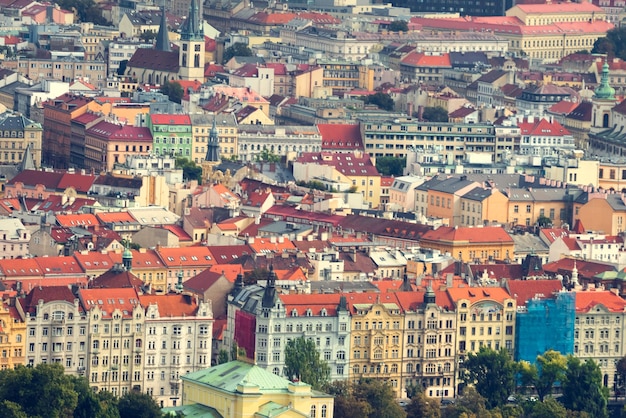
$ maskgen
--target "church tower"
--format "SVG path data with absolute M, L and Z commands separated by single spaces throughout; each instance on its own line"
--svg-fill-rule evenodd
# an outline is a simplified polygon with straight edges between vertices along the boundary
M 187 80 L 204 82 L 205 44 L 202 23 L 198 9 L 198 0 L 191 0 L 190 5 L 189 15 L 182 28 L 179 55 L 179 77 L 183 80 Z
M 216 125 L 216 116 L 214 116 L 212 126 L 210 131 L 209 136 L 207 147 L 207 152 L 204 160 L 201 165 L 202 165 L 202 178 L 209 182 L 209 177 L 213 171 L 213 167 L 221 162 L 219 154 L 219 140 L 218 131 Z
M 612 121 L 611 110 L 617 103 L 615 96 L 615 89 L 609 85 L 609 64 L 605 61 L 602 70 L 600 85 L 596 88 L 592 100 L 592 122 L 591 131 L 600 131 L 612 128 Z
M 157 34 L 156 41 L 155 49 L 159 51 L 164 51 L 169 52 L 171 51 L 169 37 L 165 7 L 163 5 L 162 9 L 161 19 L 158 32 Z

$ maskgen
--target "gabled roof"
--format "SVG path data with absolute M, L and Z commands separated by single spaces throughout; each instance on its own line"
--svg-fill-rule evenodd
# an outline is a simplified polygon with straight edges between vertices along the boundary
M 162 51 L 154 49 L 142 48 L 137 48 L 127 65 L 128 68 L 138 68 L 161 71 L 172 73 L 178 73 L 179 69 L 180 69 L 178 61 L 178 51 Z
M 36 314 L 37 310 L 37 306 L 40 300 L 46 303 L 58 301 L 62 301 L 74 304 L 76 297 L 67 286 L 49 286 L 45 287 L 35 287 L 28 293 L 24 299 L 17 299 L 25 313 Z
M 322 137 L 322 150 L 363 150 L 363 145 L 360 127 L 358 124 L 318 124 L 317 127 Z
M 448 53 L 444 53 L 439 55 L 430 55 L 425 53 L 419 52 L 414 51 L 406 55 L 400 62 L 404 65 L 408 65 L 418 67 L 432 67 L 451 68 L 450 57 Z
M 163 318 L 166 317 L 191 317 L 196 315 L 198 310 L 198 305 L 194 298 L 181 294 L 168 294 L 166 295 L 140 295 L 139 300 L 142 306 L 147 309 L 148 305 L 156 305 L 158 308 L 159 316 Z
M 135 275 L 130 272 L 125 270 L 118 265 L 97 277 L 93 279 L 89 287 L 93 289 L 102 288 L 114 289 L 125 288 L 133 288 L 139 292 L 143 286 L 143 282 Z
M 551 122 L 543 118 L 539 120 L 536 119 L 530 123 L 527 119 L 517 123 L 522 135 L 535 136 L 559 136 L 570 135 L 570 132 L 561 125 L 558 121 L 554 120 Z
M 603 305 L 609 312 L 624 312 L 626 309 L 626 300 L 625 300 L 616 294 L 610 291 L 589 290 L 587 291 L 576 291 L 576 312 L 589 312 L 590 310 L 598 305 Z
M 551 106 L 548 110 L 551 113 L 566 115 L 573 111 L 579 104 L 568 100 L 563 100 L 558 102 Z
M 310 311 L 310 316 L 323 316 L 323 310 L 326 316 L 336 316 L 341 294 L 337 293 L 331 294 L 281 294 L 279 296 L 284 306 L 287 316 L 299 316 L 303 317 L 307 316 L 307 311 Z
M 492 242 L 513 243 L 513 240 L 504 228 L 495 226 L 477 227 L 449 227 L 443 226 L 434 230 L 428 231 L 421 236 L 421 240 L 427 241 L 467 242 L 472 244 Z
M 78 226 L 88 228 L 100 225 L 98 219 L 92 214 L 74 214 L 66 215 L 58 214 L 56 216 L 56 220 L 59 225 L 63 227 L 74 227 Z
M 196 293 L 203 294 L 215 284 L 223 275 L 221 272 L 213 271 L 210 269 L 205 269 L 196 275 L 183 282 L 183 288 Z M 237 266 L 240 271 L 242 266 Z
M 191 125 L 191 121 L 189 115 L 175 114 L 151 114 L 150 117 L 153 125 Z
M 512 298 L 512 296 L 504 289 L 500 287 L 465 287 L 461 288 L 457 287 L 455 288 L 448 288 L 447 291 L 451 298 L 456 303 L 462 299 L 469 300 L 471 305 L 482 300 L 493 300 L 503 304 L 506 299 Z
M 534 298 L 542 299 L 549 298 L 553 298 L 555 294 L 561 290 L 563 286 L 560 280 L 553 279 L 551 280 L 510 280 L 507 282 L 507 286 L 510 293 L 516 300 L 518 307 L 525 306 L 528 301 Z
M 78 294 L 82 305 L 85 310 L 89 311 L 98 306 L 103 312 L 103 319 L 111 319 L 114 311 L 119 310 L 123 316 L 127 318 L 132 317 L 135 306 L 139 305 L 138 294 L 134 288 L 109 288 L 105 289 L 79 289 Z
M 331 166 L 344 175 L 348 177 L 359 176 L 379 176 L 379 173 L 368 154 L 364 153 L 361 155 L 350 153 L 332 153 L 323 151 L 319 153 L 303 153 L 297 157 L 296 162 L 301 163 L 310 163 Z
M 245 244 L 243 245 L 213 246 L 211 246 L 211 253 L 213 254 L 215 262 L 218 264 L 228 264 L 241 257 L 245 255 L 254 254 L 252 249 L 249 245 Z
M 170 268 L 197 266 L 207 266 L 215 264 L 214 258 L 209 248 L 204 246 L 191 246 L 193 247 L 173 248 L 160 248 L 157 251 L 164 265 Z

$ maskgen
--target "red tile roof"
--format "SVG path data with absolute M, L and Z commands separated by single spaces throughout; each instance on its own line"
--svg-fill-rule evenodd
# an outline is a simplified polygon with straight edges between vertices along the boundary
M 120 224 L 129 223 L 137 223 L 136 219 L 132 217 L 130 213 L 126 211 L 122 211 L 118 212 L 99 212 L 95 215 L 101 223 L 122 223 Z
M 180 294 L 169 294 L 167 295 L 140 295 L 139 300 L 142 306 L 146 308 L 150 305 L 157 305 L 160 317 L 189 317 L 197 315 L 198 306 L 194 298 Z
M 624 312 L 626 309 L 626 300 L 625 300 L 611 291 L 588 290 L 590 291 L 577 291 L 575 295 L 576 297 L 576 312 L 582 312 L 580 313 L 588 312 L 597 305 L 602 305 L 610 311 L 613 312 Z
M 460 288 L 450 288 L 446 290 L 455 303 L 462 299 L 469 300 L 471 304 L 484 300 L 493 300 L 503 304 L 506 299 L 512 298 L 510 294 L 505 289 L 498 287 L 466 287 Z
M 569 230 L 568 230 L 561 228 L 544 228 L 540 230 L 540 234 L 544 236 L 548 241 L 550 243 L 554 242 L 557 238 L 562 237 L 567 237 L 569 234 Z
M 265 254 L 269 252 L 280 253 L 286 251 L 295 250 L 295 247 L 291 241 L 285 238 L 281 243 L 279 239 L 261 238 L 256 238 L 253 243 L 248 244 L 251 249 L 254 253 L 261 254 Z
M 193 240 L 190 236 L 181 226 L 173 224 L 169 224 L 171 225 L 163 225 L 162 228 L 171 232 L 178 237 L 180 243 L 181 242 L 189 242 Z
M 579 3 L 569 2 L 559 2 L 561 3 L 539 4 L 517 4 L 515 7 L 519 8 L 523 12 L 527 14 L 554 14 L 577 13 L 587 13 L 592 12 L 605 14 L 603 9 L 588 2 Z
M 0 275 L 4 278 L 12 278 L 32 276 L 38 276 L 43 277 L 43 272 L 40 267 L 35 258 L 27 258 L 23 259 L 4 259 L 0 260 Z
M 82 305 L 85 310 L 89 311 L 97 306 L 104 312 L 103 319 L 111 319 L 114 311 L 119 310 L 125 318 L 132 317 L 134 307 L 139 305 L 139 298 L 135 288 L 119 288 L 117 289 L 80 289 L 78 293 Z
M 449 227 L 443 226 L 434 230 L 430 230 L 423 234 L 421 240 L 456 242 L 460 241 L 467 242 L 471 244 L 493 242 L 508 242 L 513 243 L 513 240 L 503 227 L 492 227 L 488 226 L 484 227 Z
M 364 150 L 360 127 L 358 124 L 318 124 L 317 127 L 322 138 L 322 150 Z
M 334 153 L 323 151 L 319 153 L 301 153 L 295 162 L 325 165 L 334 167 L 338 171 L 348 177 L 369 176 L 374 177 L 380 175 L 372 162 L 368 154 L 359 155 L 348 153 Z
M 171 248 L 160 248 L 157 251 L 164 265 L 170 268 L 194 266 L 207 266 L 215 264 L 214 258 L 209 248 L 204 246 L 193 246 L 195 247 Z
M 68 276 L 75 277 L 84 276 L 84 271 L 73 256 L 59 256 L 57 257 L 39 257 L 35 258 L 39 266 L 45 277 L 52 276 Z
M 525 306 L 528 300 L 535 298 L 543 299 L 548 298 L 553 298 L 555 293 L 559 292 L 562 288 L 562 284 L 560 280 L 553 279 L 551 280 L 511 280 L 507 282 L 507 286 L 510 293 L 517 301 L 517 306 Z
M 305 317 L 309 308 L 311 311 L 311 316 L 322 316 L 322 310 L 325 310 L 327 316 L 336 316 L 336 310 L 340 300 L 341 294 L 337 293 L 332 294 L 281 294 L 279 297 L 284 305 L 287 316 L 297 316 L 293 313 L 296 311 L 298 316 Z
M 191 125 L 191 121 L 189 115 L 175 114 L 151 114 L 151 121 L 153 125 Z
M 560 274 L 561 275 L 566 275 L 570 276 L 575 264 L 578 271 L 579 277 L 591 280 L 597 275 L 606 271 L 616 271 L 615 267 L 612 265 L 592 261 L 578 260 L 571 258 L 563 258 L 563 259 L 543 265 L 543 270 L 547 273 L 554 275 Z
M 64 301 L 74 305 L 76 297 L 67 286 L 50 286 L 46 287 L 35 287 L 28 293 L 24 299 L 18 299 L 18 302 L 22 307 L 25 313 L 36 314 L 37 310 L 37 306 L 40 300 L 46 303 L 58 301 Z
M 414 51 L 406 55 L 401 61 L 402 64 L 407 65 L 418 67 L 434 67 L 451 68 L 451 63 L 450 58 L 448 52 L 440 55 L 431 55 L 424 53 Z
M 354 315 L 358 311 L 355 305 L 371 305 L 380 303 L 381 304 L 395 304 L 400 312 L 403 312 L 403 307 L 398 300 L 397 293 L 391 293 L 366 292 L 362 293 L 351 293 L 345 294 L 348 305 L 348 310 Z
M 123 125 L 112 123 L 105 121 L 101 121 L 87 130 L 86 133 L 91 135 L 109 140 L 128 141 L 137 141 L 152 142 L 153 138 L 150 129 L 146 127 L 139 127 L 128 125 Z M 151 115 L 154 116 L 162 116 L 160 115 Z
M 577 107 L 579 103 L 563 100 L 551 106 L 548 110 L 549 112 L 554 113 L 561 114 L 563 115 L 568 114 L 572 111 Z
M 59 225 L 63 227 L 80 227 L 91 228 L 100 225 L 98 220 L 95 215 L 91 214 L 72 214 L 66 215 L 58 214 L 56 216 L 56 220 Z
M 402 291 L 395 294 L 402 308 L 405 312 L 410 311 L 414 312 L 423 309 L 423 305 L 425 293 L 425 289 L 419 289 L 413 292 Z M 435 301 L 438 306 L 450 310 L 454 310 L 455 308 L 454 303 L 449 294 L 444 290 L 434 290 L 435 296 Z
M 529 123 L 527 119 L 517 123 L 522 135 L 535 136 L 557 136 L 570 135 L 570 132 L 561 125 L 558 121 L 554 120 L 551 122 L 543 118 Z
M 211 246 L 211 251 L 214 257 L 217 264 L 228 264 L 236 260 L 244 255 L 249 255 L 254 253 L 250 246 L 244 244 L 244 245 L 217 246 Z

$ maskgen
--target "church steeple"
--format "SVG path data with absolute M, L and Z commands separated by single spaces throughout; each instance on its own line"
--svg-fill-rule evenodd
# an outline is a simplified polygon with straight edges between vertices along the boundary
M 203 40 L 204 35 L 198 11 L 197 0 L 191 0 L 189 14 L 183 26 L 181 33 L 181 40 Z
M 600 85 L 595 89 L 594 99 L 609 100 L 615 100 L 615 89 L 609 85 L 609 66 L 606 60 L 602 68 L 602 72 Z
M 262 308 L 273 308 L 275 304 L 278 297 L 275 286 L 276 276 L 275 271 L 274 273 L 273 265 L 270 265 L 269 272 L 262 300 Z
M 181 38 L 179 56 L 179 77 L 183 80 L 187 80 L 204 82 L 205 50 L 205 41 L 202 26 L 202 21 L 199 14 L 197 0 L 191 0 L 190 5 L 189 15 L 183 25 L 181 32 Z
M 207 152 L 205 158 L 206 162 L 220 162 L 219 153 L 219 140 L 218 133 L 216 125 L 216 116 L 214 116 L 213 121 L 212 127 L 210 131 L 208 144 L 207 147 Z
M 155 49 L 161 51 L 171 52 L 168 30 L 167 27 L 167 22 L 165 8 L 163 5 L 162 12 L 161 21 L 159 27 L 158 33 L 157 33 Z

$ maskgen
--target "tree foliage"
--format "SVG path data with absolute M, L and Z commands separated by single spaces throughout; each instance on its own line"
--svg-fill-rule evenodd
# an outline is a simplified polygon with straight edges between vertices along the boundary
M 404 170 L 406 166 L 406 157 L 376 157 L 376 167 L 380 174 L 390 176 L 399 176 L 403 175 Z
M 190 180 L 196 180 L 200 183 L 202 180 L 202 167 L 199 166 L 194 162 L 185 157 L 177 157 L 175 163 L 176 168 L 182 168 L 183 172 L 183 178 Z
M 616 366 L 616 370 L 621 387 L 625 384 L 626 384 L 626 356 L 624 356 L 617 362 Z
M 115 401 L 107 397 L 106 393 L 95 393 L 90 389 L 86 380 L 64 374 L 64 368 L 57 364 L 40 364 L 35 367 L 29 367 L 19 366 L 14 369 L 8 369 L 0 371 L 0 398 L 2 402 L 0 410 L 4 416 L 19 418 L 26 416 L 33 418 L 59 418 L 63 417 L 92 418 L 117 418 L 119 415 Z
M 437 399 L 429 398 L 422 392 L 417 392 L 412 398 L 406 410 L 407 414 L 407 418 L 441 418 L 441 410 L 440 403 Z
M 285 363 L 284 374 L 289 378 L 295 378 L 310 385 L 315 389 L 320 390 L 328 381 L 330 377 L 330 367 L 321 357 L 317 349 L 314 340 L 300 337 L 289 341 L 285 349 Z
M 555 383 L 563 381 L 567 367 L 567 358 L 558 352 L 553 350 L 549 350 L 542 355 L 537 356 L 536 364 L 531 364 L 527 362 L 520 362 L 519 366 L 522 383 L 526 386 L 532 386 L 536 391 L 540 401 L 544 401 L 545 397 L 551 394 Z
M 354 397 L 358 400 L 366 401 L 372 409 L 368 417 L 375 418 L 405 418 L 406 414 L 402 408 L 396 403 L 392 387 L 388 383 L 378 379 L 362 379 L 359 383 L 353 386 L 353 391 Z
M 610 58 L 619 58 L 626 61 L 626 27 L 618 27 L 607 32 L 606 37 L 598 38 L 595 42 L 591 53 L 606 54 Z
M 402 20 L 397 20 L 390 23 L 389 27 L 389 31 L 396 32 L 401 32 L 399 31 L 407 32 L 408 30 L 408 24 L 406 21 Z
M 568 412 L 565 407 L 552 398 L 546 398 L 545 400 L 532 403 L 531 409 L 529 414 L 526 415 L 530 418 L 567 418 Z
M 94 0 L 56 0 L 56 3 L 62 8 L 73 12 L 78 18 L 80 22 L 92 22 L 97 25 L 107 25 L 110 23 L 102 16 L 102 12 Z
M 324 389 L 325 392 L 334 396 L 334 401 L 333 416 L 336 418 L 368 418 L 372 412 L 372 408 L 369 404 L 367 400 L 358 399 L 354 396 L 353 389 L 353 385 L 347 381 L 334 381 L 334 382 L 327 384 Z
M 545 227 L 552 224 L 552 219 L 551 219 L 548 217 L 544 216 L 540 216 L 537 220 L 537 224 L 541 227 Z
M 277 163 L 281 161 L 281 157 L 266 149 L 263 149 L 260 154 L 259 153 L 256 157 L 256 161 L 263 162 Z
M 179 82 L 173 81 L 166 81 L 162 86 L 161 84 L 160 92 L 168 97 L 170 101 L 180 104 L 184 95 L 184 91 L 182 87 Z
M 390 111 L 394 109 L 395 102 L 391 96 L 386 93 L 378 92 L 371 95 L 366 96 L 362 96 L 361 99 L 367 104 L 372 104 L 378 106 L 380 109 Z
M 608 392 L 608 388 L 602 386 L 602 374 L 600 368 L 594 361 L 589 359 L 583 362 L 580 359 L 570 355 L 567 359 L 567 369 L 562 384 L 563 395 L 561 401 L 566 408 L 575 411 L 587 412 L 591 416 L 598 418 L 603 418 L 608 416 L 607 408 Z
M 446 109 L 442 107 L 425 107 L 422 114 L 422 119 L 426 121 L 433 122 L 448 122 L 448 113 Z
M 511 359 L 507 349 L 503 349 L 496 351 L 483 345 L 477 353 L 469 353 L 467 358 L 463 365 L 463 369 L 464 375 L 463 379 L 466 383 L 474 385 L 479 394 L 485 398 L 487 406 L 491 408 L 497 407 L 505 404 L 508 398 L 515 388 L 515 376 L 517 369 L 517 364 Z
M 145 42 L 150 42 L 154 40 L 157 36 L 157 32 L 156 32 L 152 30 L 146 30 L 139 35 L 139 39 Z
M 233 57 L 242 56 L 244 57 L 253 55 L 253 51 L 244 43 L 238 43 L 233 44 L 224 51 L 223 62 L 226 63 L 232 59 Z
M 220 349 L 217 360 L 217 364 L 223 364 L 229 362 L 230 360 L 228 351 L 223 349 Z
M 130 391 L 121 397 L 118 402 L 119 414 L 120 418 L 161 418 L 162 414 L 159 406 L 151 396 L 137 391 Z

